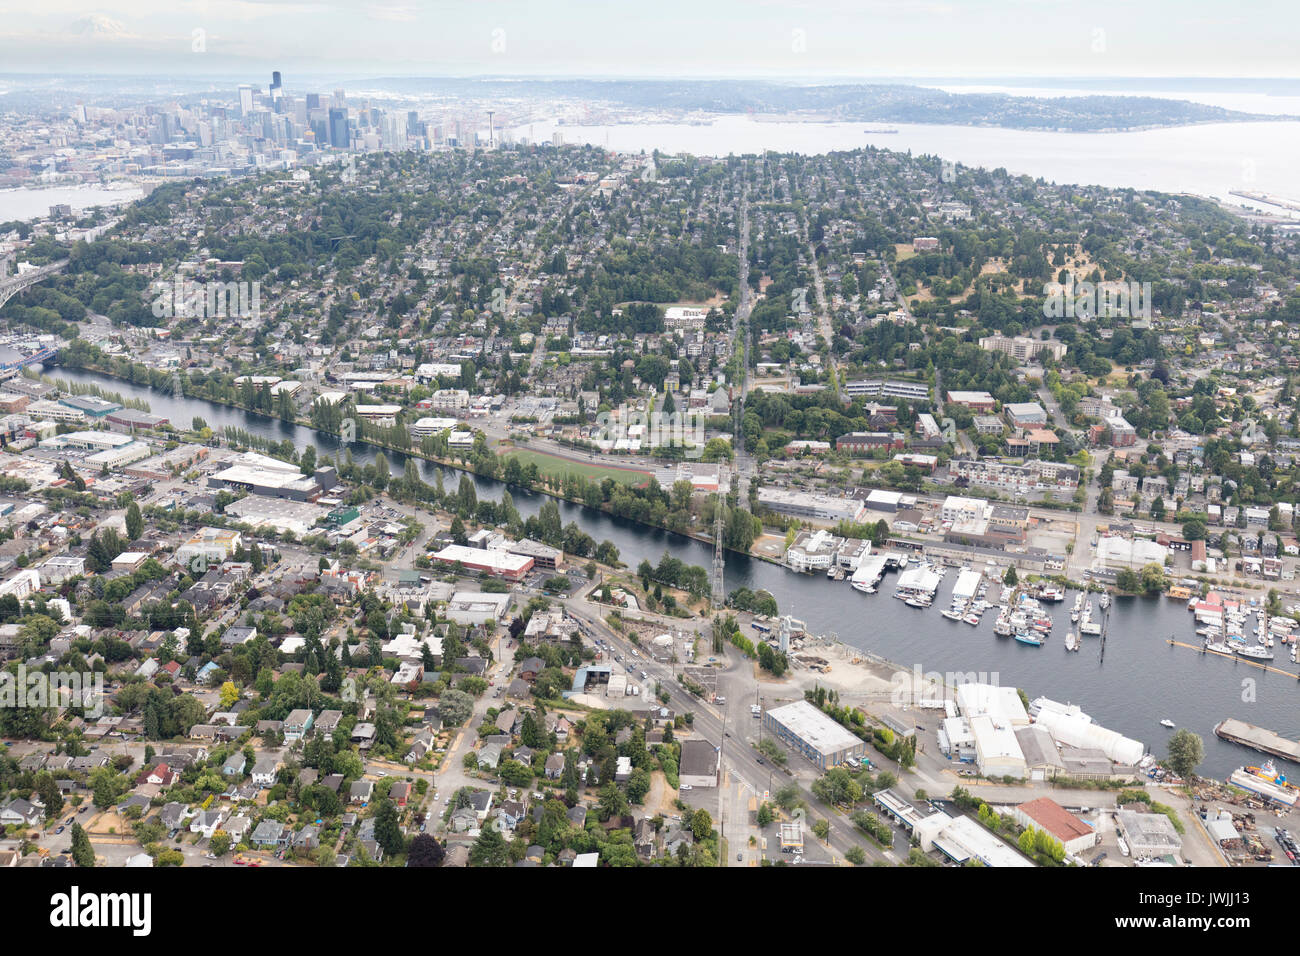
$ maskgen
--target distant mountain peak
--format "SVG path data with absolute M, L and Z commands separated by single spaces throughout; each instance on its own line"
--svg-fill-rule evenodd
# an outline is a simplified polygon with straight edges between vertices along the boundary
M 126 38 L 132 35 L 121 22 L 103 14 L 93 14 L 74 21 L 65 32 L 75 36 L 91 36 L 99 38 Z

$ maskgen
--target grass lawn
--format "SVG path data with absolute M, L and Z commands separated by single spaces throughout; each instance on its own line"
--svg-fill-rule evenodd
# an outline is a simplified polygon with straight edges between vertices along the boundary
M 573 474 L 601 480 L 607 477 L 632 487 L 638 487 L 645 484 L 651 475 L 649 471 L 632 468 L 621 468 L 589 464 L 527 449 L 515 449 L 503 446 L 498 453 L 503 457 L 516 457 L 522 464 L 535 463 L 540 473 L 549 476 L 563 476 Z

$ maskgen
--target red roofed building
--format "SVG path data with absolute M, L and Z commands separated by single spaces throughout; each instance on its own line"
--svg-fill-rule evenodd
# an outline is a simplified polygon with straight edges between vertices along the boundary
M 155 767 L 144 770 L 136 779 L 136 786 L 147 784 L 153 784 L 164 788 L 172 786 L 179 781 L 180 777 L 178 773 L 174 771 L 165 763 L 159 763 Z
M 1014 813 L 1015 819 L 1023 826 L 1045 831 L 1061 843 L 1068 854 L 1077 854 L 1098 844 L 1101 837 L 1096 831 L 1077 816 L 1047 797 L 1042 797 L 1017 806 Z

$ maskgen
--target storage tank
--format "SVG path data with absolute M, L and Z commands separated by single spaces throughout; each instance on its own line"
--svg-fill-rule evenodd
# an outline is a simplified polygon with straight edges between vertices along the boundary
M 1059 743 L 1079 748 L 1100 750 L 1111 760 L 1118 764 L 1129 766 L 1136 765 L 1146 751 L 1143 743 L 1075 716 L 1050 710 L 1045 710 L 1040 713 L 1037 723 L 1045 727 Z

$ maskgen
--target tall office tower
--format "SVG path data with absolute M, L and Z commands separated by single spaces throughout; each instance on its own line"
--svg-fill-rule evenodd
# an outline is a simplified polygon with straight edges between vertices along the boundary
M 306 96 L 306 107 L 308 111 L 319 109 L 321 109 L 320 94 L 316 93 L 308 93 Z
M 344 89 L 340 88 L 334 91 L 333 98 L 333 106 L 342 108 L 346 106 L 346 98 Z
M 245 84 L 241 84 L 238 89 L 240 108 L 242 114 L 246 116 L 252 111 L 253 105 L 253 95 L 252 86 Z
M 409 111 L 407 114 L 406 130 L 408 135 L 419 135 L 420 131 L 420 125 L 419 116 L 417 111 Z
M 329 142 L 331 146 L 344 149 L 349 148 L 350 140 L 348 128 L 347 110 L 343 108 L 330 108 L 329 113 Z
M 269 91 L 273 110 L 277 112 L 281 112 L 281 101 L 283 96 L 281 74 L 279 71 L 273 71 L 272 75 L 272 79 Z

